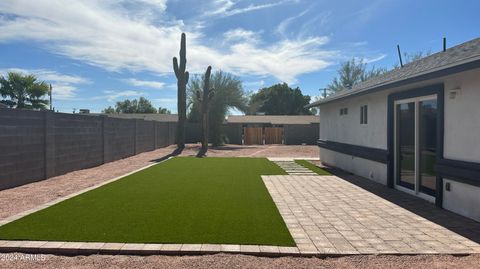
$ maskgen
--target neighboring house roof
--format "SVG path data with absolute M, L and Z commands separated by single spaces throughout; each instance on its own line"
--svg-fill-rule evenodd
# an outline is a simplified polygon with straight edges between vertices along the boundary
M 8 108 L 8 106 L 2 103 L 0 103 L 0 108 Z
M 480 67 L 480 38 L 472 40 L 448 49 L 445 51 L 439 52 L 404 65 L 403 67 L 394 69 L 386 73 L 363 82 L 356 85 L 351 89 L 343 90 L 324 99 L 319 100 L 306 106 L 307 107 L 312 107 L 338 100 L 367 93 L 378 91 L 435 78 L 472 69 Z
M 261 124 L 265 123 L 266 124 L 273 124 L 277 125 L 284 124 L 304 124 L 319 123 L 320 117 L 313 115 L 295 115 L 291 116 L 287 115 L 247 115 L 243 116 L 228 116 L 226 122 L 229 123 L 235 123 L 252 124 L 256 123 Z
M 89 115 L 104 115 L 110 117 L 116 118 L 131 119 L 141 119 L 154 121 L 165 122 L 177 122 L 178 120 L 178 115 L 174 114 L 147 114 L 149 113 L 141 114 L 130 114 L 124 113 L 116 114 L 118 113 L 106 114 L 93 114 L 93 113 Z M 86 114 L 84 115 L 88 115 L 90 114 Z

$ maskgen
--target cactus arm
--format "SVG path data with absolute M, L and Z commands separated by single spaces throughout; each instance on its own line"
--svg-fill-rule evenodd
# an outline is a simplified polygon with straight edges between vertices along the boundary
M 182 33 L 181 38 L 180 58 L 180 70 L 183 74 L 185 72 L 186 64 L 186 38 L 185 33 Z
M 173 57 L 173 66 L 174 72 L 177 78 L 179 78 L 179 72 L 178 61 L 176 57 Z
M 185 78 L 184 76 L 185 82 L 185 84 L 188 84 L 189 77 L 189 73 L 187 70 L 184 74 Z

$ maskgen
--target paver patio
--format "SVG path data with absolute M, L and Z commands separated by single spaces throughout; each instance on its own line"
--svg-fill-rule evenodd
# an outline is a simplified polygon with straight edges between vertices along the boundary
M 375 254 L 379 253 L 402 254 L 433 254 L 446 253 L 455 254 L 480 253 L 480 245 L 476 242 L 381 197 L 365 189 L 337 176 L 312 176 L 289 175 L 285 176 L 266 176 L 262 177 L 301 253 L 338 254 Z M 414 199 L 420 209 L 425 207 L 439 216 L 445 214 L 445 210 L 437 209 L 426 202 L 400 192 L 382 187 L 401 199 Z M 447 213 L 447 221 L 464 223 L 468 229 L 480 230 L 480 223 L 469 221 L 457 215 Z

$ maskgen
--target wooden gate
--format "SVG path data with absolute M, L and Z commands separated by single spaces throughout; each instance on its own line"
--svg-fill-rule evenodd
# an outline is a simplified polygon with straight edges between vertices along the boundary
M 247 145 L 263 144 L 263 128 L 261 127 L 244 127 L 244 144 Z
M 265 144 L 282 144 L 283 142 L 283 128 L 281 127 L 265 127 Z

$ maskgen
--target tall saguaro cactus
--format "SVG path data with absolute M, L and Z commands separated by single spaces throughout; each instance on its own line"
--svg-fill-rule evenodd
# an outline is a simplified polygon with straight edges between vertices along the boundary
M 177 148 L 182 150 L 185 146 L 185 134 L 186 112 L 186 86 L 188 82 L 189 77 L 189 73 L 186 69 L 186 37 L 185 33 L 182 33 L 181 38 L 181 45 L 179 54 L 180 58 L 180 66 L 177 59 L 177 58 L 173 56 L 173 67 L 177 80 L 177 86 L 178 90 L 177 95 L 178 124 L 177 129 Z
M 208 130 L 209 126 L 208 122 L 209 112 L 209 103 L 214 95 L 214 88 L 210 89 L 210 84 L 211 66 L 208 67 L 204 76 L 203 94 L 197 91 L 197 97 L 201 103 L 202 123 L 202 147 L 198 155 L 199 156 L 203 156 L 207 152 L 208 148 Z

